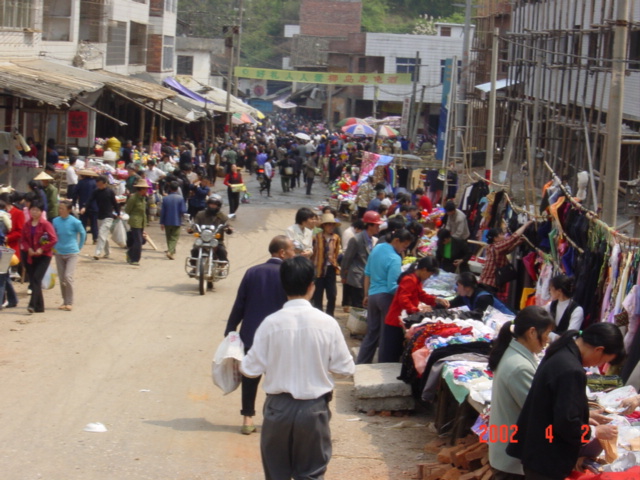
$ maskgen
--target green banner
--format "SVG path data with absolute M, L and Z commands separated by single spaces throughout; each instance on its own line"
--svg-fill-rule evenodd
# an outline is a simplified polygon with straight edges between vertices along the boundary
M 391 74 L 365 73 L 346 73 L 324 72 L 297 71 L 289 70 L 265 69 L 246 67 L 235 67 L 234 73 L 236 77 L 256 79 L 286 81 L 304 83 L 330 84 L 337 85 L 406 85 L 411 84 L 411 73 Z

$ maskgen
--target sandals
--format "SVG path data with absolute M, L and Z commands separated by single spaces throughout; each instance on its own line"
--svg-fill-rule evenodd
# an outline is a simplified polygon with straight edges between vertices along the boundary
M 73 307 L 70 305 L 60 305 L 62 306 L 58 307 L 59 310 L 68 311 L 72 311 Z

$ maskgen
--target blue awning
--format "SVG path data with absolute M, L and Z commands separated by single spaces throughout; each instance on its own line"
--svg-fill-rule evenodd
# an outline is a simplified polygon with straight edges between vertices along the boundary
M 206 105 L 207 103 L 216 104 L 208 99 L 189 89 L 180 83 L 172 77 L 167 77 L 162 81 L 166 86 L 185 96 L 194 100 L 202 102 Z

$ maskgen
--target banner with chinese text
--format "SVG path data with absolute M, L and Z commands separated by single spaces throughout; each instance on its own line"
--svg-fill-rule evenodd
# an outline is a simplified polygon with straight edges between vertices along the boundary
M 82 138 L 87 137 L 88 131 L 88 112 L 80 111 L 74 111 L 72 110 L 68 112 L 67 133 L 67 138 Z
M 234 73 L 236 77 L 246 78 L 296 82 L 303 83 L 310 83 L 340 85 L 406 85 L 411 84 L 411 73 L 391 74 L 365 73 L 354 73 L 318 72 L 268 69 L 264 69 L 248 67 L 235 67 Z

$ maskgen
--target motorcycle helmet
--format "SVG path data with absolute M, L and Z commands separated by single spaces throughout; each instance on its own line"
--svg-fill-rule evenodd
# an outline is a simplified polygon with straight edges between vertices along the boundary
M 213 204 L 217 205 L 220 207 L 224 206 L 223 205 L 223 200 L 221 196 L 217 194 L 214 194 L 210 195 L 206 202 L 208 204 L 206 205 Z

